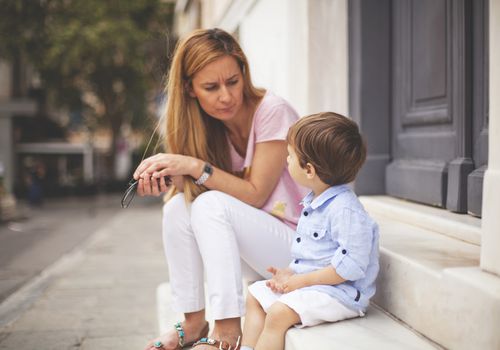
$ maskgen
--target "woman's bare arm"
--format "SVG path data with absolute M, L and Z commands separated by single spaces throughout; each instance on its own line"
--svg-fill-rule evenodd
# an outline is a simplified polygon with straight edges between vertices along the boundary
M 213 173 L 203 185 L 210 189 L 224 192 L 246 203 L 259 208 L 263 206 L 277 184 L 286 164 L 287 151 L 286 146 L 286 141 L 269 141 L 256 144 L 249 179 L 242 179 L 215 167 Z M 134 174 L 135 179 L 141 178 L 138 190 L 140 195 L 156 195 L 166 190 L 163 186 L 154 185 L 157 181 L 151 181 L 151 177 L 161 178 L 166 175 L 190 175 L 194 180 L 201 176 L 205 162 L 197 158 L 171 154 L 159 154 L 143 161 Z

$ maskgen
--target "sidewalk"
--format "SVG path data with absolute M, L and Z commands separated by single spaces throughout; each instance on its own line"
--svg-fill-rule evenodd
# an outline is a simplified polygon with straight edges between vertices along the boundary
M 83 243 L 48 268 L 0 305 L 0 349 L 34 349 L 38 350 L 87 349 L 142 349 L 149 339 L 156 336 L 158 325 L 155 293 L 158 285 L 168 279 L 161 239 L 161 203 L 141 201 L 138 197 L 128 209 L 121 211 L 100 227 Z
M 94 196 L 55 198 L 48 199 L 43 206 L 34 208 L 21 201 L 18 202 L 18 211 L 20 218 L 14 221 L 0 223 L 0 304 L 8 297 L 60 258 L 83 243 L 97 230 L 122 210 L 117 204 L 120 200 L 122 194 L 108 194 L 102 193 Z

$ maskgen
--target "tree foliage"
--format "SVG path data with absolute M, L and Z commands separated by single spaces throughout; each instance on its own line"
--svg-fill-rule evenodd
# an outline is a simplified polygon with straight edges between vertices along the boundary
M 0 55 L 13 61 L 21 56 L 31 63 L 40 75 L 42 87 L 46 90 L 51 102 L 58 106 L 83 113 L 89 123 L 104 125 L 110 128 L 115 141 L 123 122 L 133 123 L 146 115 L 147 93 L 154 89 L 159 89 L 166 70 L 169 32 L 173 16 L 173 3 L 162 0 L 0 0 Z

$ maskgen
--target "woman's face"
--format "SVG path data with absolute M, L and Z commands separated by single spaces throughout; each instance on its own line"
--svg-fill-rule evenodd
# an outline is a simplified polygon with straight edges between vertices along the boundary
M 197 98 L 202 109 L 209 115 L 222 121 L 228 121 L 234 118 L 241 109 L 243 102 L 243 78 L 241 70 L 235 58 L 231 56 L 224 56 L 206 65 L 205 67 L 195 74 L 192 80 L 192 87 L 190 93 L 191 97 Z

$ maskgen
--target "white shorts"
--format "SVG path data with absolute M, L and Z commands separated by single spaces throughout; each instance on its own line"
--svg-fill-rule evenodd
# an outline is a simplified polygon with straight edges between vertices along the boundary
M 255 297 L 262 307 L 265 312 L 271 307 L 271 305 L 278 301 L 288 306 L 298 314 L 302 323 L 294 326 L 299 328 L 312 326 L 326 322 L 335 322 L 356 317 L 364 316 L 363 311 L 355 311 L 348 308 L 334 298 L 327 294 L 318 291 L 299 289 L 285 294 L 275 293 L 265 285 L 266 281 L 258 281 L 249 286 L 249 292 Z

